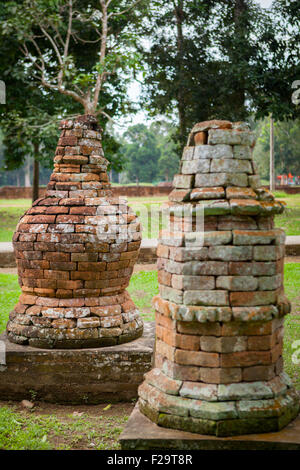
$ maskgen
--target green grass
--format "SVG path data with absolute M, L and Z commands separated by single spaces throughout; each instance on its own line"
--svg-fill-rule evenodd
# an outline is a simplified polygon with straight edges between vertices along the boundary
M 154 310 L 151 305 L 152 298 L 158 294 L 158 290 L 157 271 L 140 271 L 140 272 L 133 274 L 130 283 L 128 290 L 134 302 L 141 312 L 141 317 L 146 321 L 154 321 Z
M 4 331 L 8 318 L 8 314 L 13 308 L 16 303 L 21 292 L 17 279 L 17 275 L 4 274 L 0 274 L 0 333 Z
M 31 199 L 27 198 L 22 198 L 24 199 L 0 199 L 0 207 L 24 207 L 24 211 L 25 210 L 31 206 Z
M 279 215 L 275 217 L 275 227 L 283 228 L 288 236 L 296 235 L 300 235 L 300 194 L 288 194 L 282 191 L 273 192 L 277 199 L 286 203 L 286 209 L 283 214 Z
M 54 450 L 89 449 L 102 450 L 119 449 L 118 438 L 129 417 L 121 409 L 118 416 L 106 416 L 105 412 L 101 415 L 101 410 L 95 417 L 85 413 L 80 413 L 79 415 L 67 414 L 55 416 L 47 414 L 45 415 L 37 415 L 33 412 L 18 412 L 15 407 L 0 407 L 0 449 L 5 450 Z
M 20 218 L 25 212 L 26 208 L 22 207 L 7 207 L 3 210 L 0 206 L 0 218 L 1 222 L 0 231 L 0 242 L 6 242 L 11 241 L 14 232 L 17 224 Z

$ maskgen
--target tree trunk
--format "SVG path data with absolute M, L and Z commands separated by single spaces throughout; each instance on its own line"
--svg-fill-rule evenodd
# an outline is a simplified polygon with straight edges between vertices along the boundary
M 177 34 L 177 56 L 178 78 L 178 84 L 177 100 L 178 104 L 179 124 L 179 138 L 182 148 L 185 144 L 186 130 L 186 120 L 185 103 L 184 96 L 185 94 L 183 85 L 184 79 L 184 69 L 183 65 L 184 47 L 184 42 L 182 26 L 183 22 L 183 0 L 179 0 L 174 10 L 176 20 Z
M 25 187 L 29 187 L 31 186 L 30 177 L 30 172 L 31 160 L 29 156 L 27 156 L 26 159 L 24 169 L 24 185 Z
M 39 196 L 39 163 L 38 158 L 39 146 L 38 144 L 34 144 L 34 160 L 33 175 L 32 194 L 32 202 L 34 202 Z
M 270 176 L 270 191 L 274 191 L 275 189 L 275 171 L 274 152 L 274 123 L 273 118 L 271 113 L 270 120 Z
M 240 42 L 245 43 L 246 41 L 246 37 L 245 22 L 242 17 L 246 14 L 248 9 L 247 0 L 235 0 L 234 5 L 234 24 L 235 36 Z M 237 120 L 242 120 L 246 118 L 245 95 L 245 84 L 244 80 L 241 76 L 234 92 L 232 96 L 232 103 L 234 110 L 234 118 Z M 234 50 L 232 56 L 232 60 L 235 70 L 240 66 L 240 60 L 239 53 L 237 56 Z

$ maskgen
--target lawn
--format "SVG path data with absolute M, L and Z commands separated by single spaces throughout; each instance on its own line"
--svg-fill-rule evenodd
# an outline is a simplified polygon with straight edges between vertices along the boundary
M 104 404 L 92 406 L 63 406 L 40 403 L 30 411 L 23 408 L 19 405 L 8 405 L 0 401 L 0 449 L 5 450 L 89 450 L 108 450 L 119 449 L 118 438 L 124 427 L 133 408 L 133 403 L 117 404 Z
M 161 210 L 161 204 L 168 199 L 164 196 L 152 196 L 143 198 L 133 197 L 128 197 L 128 203 L 139 216 L 143 229 L 143 239 L 154 238 L 158 238 L 158 234 L 164 223 L 162 219 Z M 0 202 L 0 218 L 1 222 L 0 231 L 0 242 L 7 242 L 11 241 L 15 227 L 19 219 L 26 210 L 30 207 L 31 203 L 30 199 L 24 199 L 6 200 L 2 199 Z M 291 195 L 278 191 L 274 193 L 278 199 L 286 203 L 286 211 L 281 215 L 275 217 L 275 222 L 276 226 L 285 229 L 287 235 L 300 235 L 300 194 Z

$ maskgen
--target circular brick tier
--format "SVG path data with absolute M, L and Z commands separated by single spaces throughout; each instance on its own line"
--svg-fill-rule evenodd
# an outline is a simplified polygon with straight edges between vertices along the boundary
M 299 400 L 288 378 L 283 371 L 282 347 L 283 339 L 283 318 L 291 309 L 283 291 L 284 231 L 274 228 L 273 217 L 284 210 L 284 206 L 268 191 L 261 188 L 252 155 L 254 137 L 246 123 L 233 123 L 226 121 L 208 121 L 196 125 L 191 133 L 180 164 L 180 173 L 174 177 L 174 188 L 165 209 L 170 219 L 170 228 L 161 232 L 158 248 L 159 295 L 153 299 L 156 313 L 156 336 L 155 369 L 146 374 L 144 383 L 139 388 L 139 405 L 142 412 L 158 425 L 197 433 L 221 436 L 278 431 L 298 414 Z
M 13 241 L 22 293 L 18 303 L 10 314 L 7 330 L 8 339 L 13 342 L 43 348 L 78 348 L 108 346 L 128 342 L 142 335 L 143 327 L 139 312 L 126 291 L 139 251 L 141 240 L 140 225 L 134 212 L 127 206 L 126 199 L 112 197 L 107 172 L 108 161 L 103 156 L 100 129 L 94 116 L 85 115 L 73 120 L 62 121 L 60 126 L 62 130 L 54 160 L 54 169 L 44 197 L 37 200 L 19 221 Z

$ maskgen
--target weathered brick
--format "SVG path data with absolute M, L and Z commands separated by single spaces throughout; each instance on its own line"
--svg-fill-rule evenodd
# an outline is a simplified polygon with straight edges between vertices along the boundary
M 277 291 L 256 291 L 252 292 L 234 292 L 230 293 L 230 302 L 232 306 L 248 306 L 265 305 L 276 304 L 277 295 Z
M 189 351 L 178 349 L 176 349 L 175 356 L 175 362 L 182 365 L 193 365 L 205 367 L 219 367 L 219 354 L 203 352 L 193 351 Z
M 185 290 L 183 297 L 183 303 L 186 305 L 229 305 L 229 300 L 227 291 L 217 290 Z

